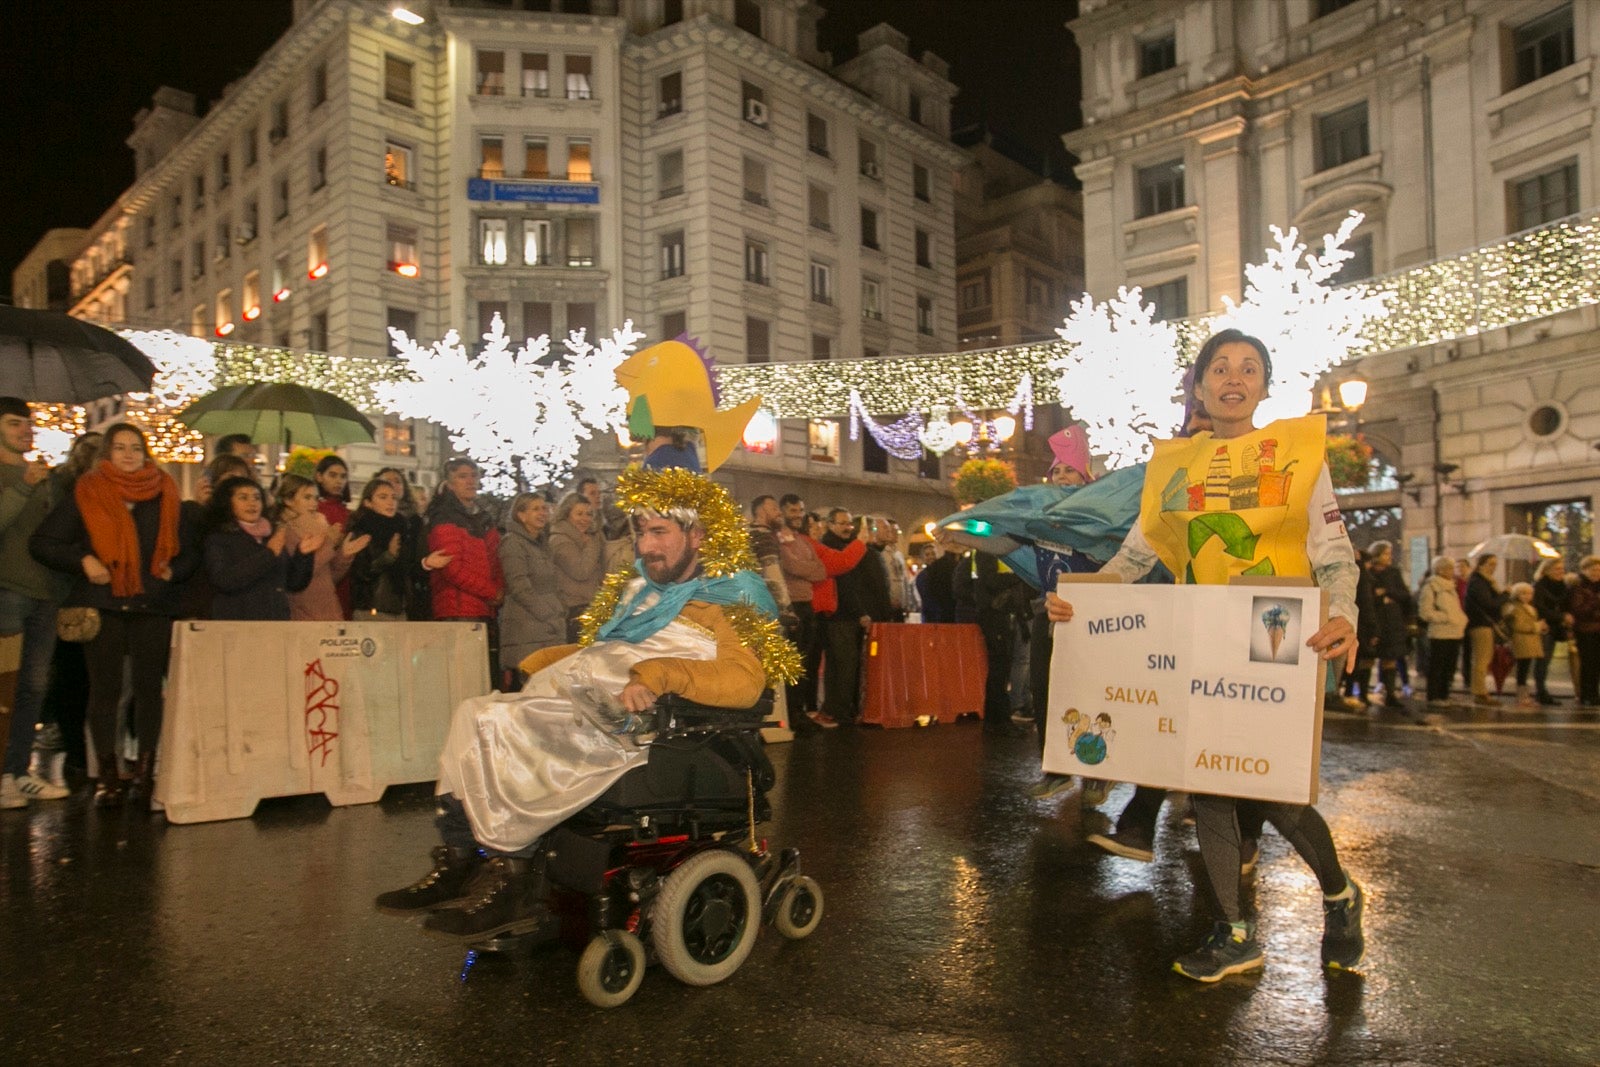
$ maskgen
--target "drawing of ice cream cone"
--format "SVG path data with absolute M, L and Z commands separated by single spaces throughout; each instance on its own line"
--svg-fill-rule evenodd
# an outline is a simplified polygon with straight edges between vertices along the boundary
M 1272 658 L 1276 659 L 1281 645 L 1286 635 L 1289 614 L 1287 610 L 1278 604 L 1262 613 L 1261 620 L 1268 634 Z

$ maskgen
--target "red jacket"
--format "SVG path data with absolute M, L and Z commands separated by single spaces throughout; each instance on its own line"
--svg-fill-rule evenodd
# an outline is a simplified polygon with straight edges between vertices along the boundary
M 809 543 L 829 576 L 824 580 L 812 584 L 812 606 L 814 613 L 831 615 L 838 607 L 837 587 L 834 577 L 852 570 L 864 556 L 867 548 L 865 541 L 858 538 L 842 549 L 834 549 L 808 536 L 804 539 Z
M 491 618 L 496 615 L 498 602 L 504 592 L 504 580 L 498 553 L 500 536 L 498 529 L 490 528 L 483 538 L 474 537 L 464 527 L 451 523 L 442 523 L 431 526 L 428 533 L 428 550 L 447 553 L 453 559 L 445 567 L 431 572 L 432 615 L 435 619 L 458 618 Z

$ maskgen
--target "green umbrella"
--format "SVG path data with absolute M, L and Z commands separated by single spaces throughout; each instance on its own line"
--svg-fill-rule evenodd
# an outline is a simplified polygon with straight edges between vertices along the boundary
M 215 435 L 244 434 L 257 443 L 277 442 L 325 447 L 375 439 L 376 430 L 370 421 L 349 403 L 330 393 L 290 383 L 258 383 L 223 387 L 195 401 L 175 417 L 197 431 Z

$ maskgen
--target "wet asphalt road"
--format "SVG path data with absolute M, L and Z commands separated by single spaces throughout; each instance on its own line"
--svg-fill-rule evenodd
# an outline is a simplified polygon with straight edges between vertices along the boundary
M 483 961 L 461 982 L 462 950 L 370 909 L 371 896 L 420 874 L 434 836 L 427 788 L 394 789 L 380 805 L 331 810 L 319 797 L 270 801 L 251 820 L 169 827 L 161 817 L 95 813 L 83 796 L 0 819 L 0 1064 L 102 1063 L 1011 1064 L 1593 1064 L 1600 1061 L 1600 731 L 1592 718 L 1573 728 L 1528 728 L 1529 718 L 1492 713 L 1434 730 L 1339 716 L 1328 721 L 1322 804 L 1347 865 L 1371 890 L 1367 974 L 1324 976 L 1317 962 L 1321 915 L 1315 882 L 1282 840 L 1269 833 L 1251 889 L 1268 958 L 1265 971 L 1204 988 L 1168 972 L 1169 960 L 1201 940 L 1208 922 L 1196 900 L 1193 832 L 1165 811 L 1153 866 L 1110 857 L 1081 842 L 1103 816 L 1080 812 L 1077 790 L 1046 802 L 1023 795 L 1038 772 L 1032 736 L 990 736 L 971 723 L 898 731 L 840 729 L 771 749 L 779 771 L 772 844 L 797 846 L 827 894 L 826 915 L 812 939 L 789 943 L 765 929 L 748 963 L 724 985 L 694 990 L 653 967 L 632 1002 L 608 1013 L 587 1006 L 574 985 L 575 954 L 559 946 Z M 1128 794 L 1120 787 L 1105 808 L 1115 812 Z

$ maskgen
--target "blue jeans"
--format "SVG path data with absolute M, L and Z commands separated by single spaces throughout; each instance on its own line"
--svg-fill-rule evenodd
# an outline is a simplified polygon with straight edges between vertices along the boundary
M 21 775 L 27 771 L 36 725 L 48 686 L 51 661 L 56 641 L 56 618 L 58 606 L 54 600 L 32 598 L 13 590 L 0 588 L 0 635 L 22 634 L 21 657 L 13 711 L 2 774 Z

